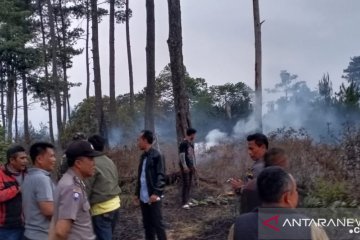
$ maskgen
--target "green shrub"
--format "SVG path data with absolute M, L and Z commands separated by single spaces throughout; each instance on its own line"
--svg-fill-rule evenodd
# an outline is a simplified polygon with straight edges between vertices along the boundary
M 338 181 L 330 180 L 322 178 L 317 178 L 312 188 L 309 193 L 304 200 L 304 207 L 327 207 L 331 206 L 336 207 L 346 207 L 348 202 L 349 202 L 348 193 L 345 181 Z

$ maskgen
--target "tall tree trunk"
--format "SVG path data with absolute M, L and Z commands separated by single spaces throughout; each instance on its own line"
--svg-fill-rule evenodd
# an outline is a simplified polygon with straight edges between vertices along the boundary
M 56 90 L 54 92 L 55 99 L 56 113 L 58 135 L 58 138 L 57 140 L 60 145 L 62 134 L 62 129 L 61 108 L 61 103 L 60 90 L 59 92 L 60 86 L 57 71 L 57 46 L 55 32 L 55 24 L 52 5 L 51 0 L 47 0 L 48 13 L 49 17 L 50 35 L 51 41 L 50 39 L 51 44 L 52 58 L 52 79 L 53 85 Z
M 67 104 L 68 118 L 70 120 L 71 109 L 70 108 L 70 100 L 69 102 L 70 97 L 68 93 L 67 96 L 66 100 Z
M 44 59 L 45 80 L 49 88 L 50 88 L 51 83 L 49 80 L 49 75 L 47 63 L 48 63 L 48 58 L 46 49 L 47 49 L 46 43 L 46 39 L 45 34 L 46 36 L 44 25 L 43 16 L 42 11 L 41 0 L 38 0 L 38 7 L 40 19 L 40 23 L 42 38 L 42 51 Z M 50 91 L 47 91 L 46 95 L 48 108 L 49 122 L 49 129 L 50 139 L 53 144 L 55 142 L 53 128 L 52 108 L 52 103 Z
M 15 142 L 18 142 L 19 138 L 18 123 L 18 92 L 16 80 L 15 81 L 15 86 L 14 90 L 15 102 L 14 100 L 15 106 L 15 116 L 14 120 L 15 134 Z
M 109 26 L 109 85 L 110 89 L 109 90 L 110 102 L 109 106 L 110 114 L 110 122 L 112 126 L 115 122 L 116 115 L 116 111 L 115 90 L 115 49 L 114 45 L 115 39 L 115 0 L 110 0 L 110 5 Z
M 255 44 L 255 119 L 257 123 L 257 127 L 259 132 L 262 132 L 262 78 L 262 55 L 261 50 L 262 52 L 261 41 L 261 25 L 260 18 L 259 5 L 259 1 L 257 0 L 253 0 L 253 8 L 254 22 Z
M 130 35 L 129 16 L 129 1 L 131 0 L 126 0 L 126 37 L 127 49 L 128 65 L 129 75 L 130 95 L 130 111 L 132 116 L 133 116 L 135 111 L 134 108 L 134 87 L 133 78 L 132 59 L 131 48 Z
M 168 0 L 169 28 L 169 37 L 167 42 L 168 44 L 170 56 L 170 64 L 172 76 L 173 89 L 174 97 L 174 102 L 176 118 L 176 127 L 177 139 L 179 143 L 185 136 L 187 128 L 191 127 L 191 122 L 189 108 L 189 101 L 188 97 L 186 93 L 185 84 L 185 71 L 183 62 L 182 43 L 181 9 L 180 4 L 180 0 Z
M 67 76 L 66 63 L 64 63 L 62 64 L 64 85 L 63 90 L 62 102 L 63 110 L 63 118 L 62 122 L 64 126 L 65 125 L 67 121 L 68 117 L 68 98 L 69 100 L 68 93 L 68 85 Z
M 6 129 L 6 125 L 5 110 L 4 97 L 5 99 L 5 88 L 6 82 L 5 77 L 3 71 L 3 64 L 4 63 L 0 62 L 0 95 L 1 93 L 0 100 L 0 104 L 1 114 L 2 126 L 5 130 Z
M 63 52 L 62 50 L 61 57 L 61 61 L 63 72 L 63 78 L 64 82 L 63 95 L 62 103 L 63 107 L 63 121 L 62 119 L 63 124 L 66 124 L 68 112 L 67 106 L 68 98 L 68 90 L 67 69 L 67 62 L 66 49 L 65 51 L 66 45 L 66 38 L 67 38 L 64 14 L 62 2 L 64 0 L 59 0 L 60 17 L 61 21 L 62 44 Z M 59 42 L 59 47 L 61 47 L 61 45 Z M 63 7 L 66 7 L 66 3 L 65 1 L 65 6 Z
M 10 142 L 12 142 L 13 135 L 12 128 L 14 113 L 14 103 L 15 83 L 15 77 L 13 71 L 13 69 L 8 66 L 7 68 L 8 72 L 7 81 L 7 95 L 6 93 L 7 99 L 6 107 L 7 127 L 7 140 Z
M 26 75 L 23 71 L 22 76 L 22 85 L 23 101 L 23 105 L 24 123 L 24 139 L 26 144 L 29 145 L 30 143 L 30 138 L 28 118 L 28 111 L 27 90 L 27 82 Z
M 85 50 L 86 56 L 86 92 L 86 96 L 87 100 L 90 96 L 89 94 L 90 84 L 90 71 L 89 54 L 89 30 L 90 20 L 90 16 L 89 11 L 90 13 L 89 6 L 89 0 L 86 0 L 86 52 Z
M 99 54 L 98 31 L 98 25 L 97 4 L 97 0 L 91 0 L 91 7 L 92 29 L 92 42 L 93 50 L 92 48 L 93 53 L 94 75 L 95 97 L 95 103 L 97 123 L 98 123 L 99 134 L 105 137 L 106 137 L 106 124 L 104 118 L 103 108 L 102 93 L 101 84 L 100 61 Z
M 145 128 L 154 132 L 155 128 L 154 117 L 155 95 L 155 17 L 154 4 L 154 0 L 146 0 L 147 27 L 146 52 L 147 79 L 146 93 L 145 106 Z
M 50 93 L 47 93 L 47 102 L 48 106 L 49 120 L 49 131 L 51 143 L 52 142 L 54 143 L 55 141 L 53 129 L 53 125 L 52 108 L 52 101 Z

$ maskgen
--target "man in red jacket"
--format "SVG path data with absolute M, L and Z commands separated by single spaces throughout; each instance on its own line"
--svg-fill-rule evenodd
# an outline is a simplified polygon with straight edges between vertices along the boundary
M 24 174 L 26 170 L 27 162 L 27 155 L 24 148 L 21 146 L 17 145 L 10 147 L 7 151 L 7 160 L 6 164 L 0 167 L 0 239 L 15 240 L 21 240 L 23 236 L 24 228 L 24 221 L 22 211 L 22 200 L 20 186 L 24 177 Z

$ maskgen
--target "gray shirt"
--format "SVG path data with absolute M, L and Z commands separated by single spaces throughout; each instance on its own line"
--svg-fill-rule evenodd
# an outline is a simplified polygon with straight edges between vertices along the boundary
M 253 176 L 253 178 L 257 178 L 263 169 L 264 169 L 265 165 L 264 161 L 261 158 L 260 160 L 256 160 L 253 165 L 251 169 Z
M 50 219 L 44 216 L 41 212 L 38 203 L 44 201 L 53 201 L 53 193 L 54 185 L 50 177 L 50 173 L 44 170 L 37 168 L 30 168 L 21 186 L 22 196 L 22 202 L 25 220 L 25 231 L 24 235 L 29 239 L 38 240 L 48 240 L 48 234 Z
M 72 226 L 67 240 L 95 240 L 95 236 L 91 220 L 90 209 L 90 205 L 87 198 L 85 190 L 85 186 L 82 180 L 76 175 L 74 171 L 70 167 L 60 180 L 56 188 L 54 196 L 54 214 L 53 218 L 54 224 L 61 219 L 68 220 L 72 220 Z

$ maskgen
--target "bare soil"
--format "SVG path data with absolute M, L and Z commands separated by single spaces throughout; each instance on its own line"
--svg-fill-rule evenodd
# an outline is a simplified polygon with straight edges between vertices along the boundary
M 180 194 L 181 184 L 177 183 L 167 187 L 163 201 L 163 216 L 166 227 L 167 235 L 169 240 L 218 240 L 227 239 L 228 232 L 237 214 L 237 199 L 235 196 L 229 197 L 222 194 L 222 187 L 200 181 L 199 185 L 193 187 L 192 193 L 192 197 L 202 203 L 197 206 L 193 207 L 189 210 L 182 209 L 180 203 Z M 119 221 L 115 231 L 115 235 L 114 239 L 119 240 L 135 240 L 144 239 L 144 232 L 142 224 L 142 218 L 140 208 L 132 206 L 129 202 L 133 194 L 123 194 L 122 199 L 122 207 Z M 207 202 L 206 199 L 222 199 L 218 202 Z

